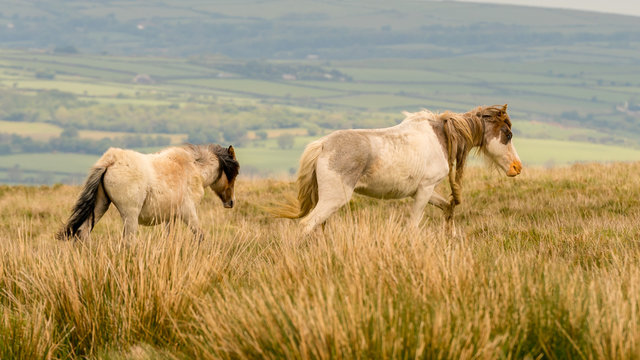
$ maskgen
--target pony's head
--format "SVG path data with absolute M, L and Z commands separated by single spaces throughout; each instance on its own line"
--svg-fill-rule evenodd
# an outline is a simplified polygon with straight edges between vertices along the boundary
M 233 208 L 235 196 L 234 195 L 234 187 L 236 178 L 239 172 L 239 164 L 236 158 L 233 146 L 226 148 L 218 146 L 214 151 L 218 159 L 219 165 L 219 175 L 216 181 L 213 182 L 210 187 L 222 201 L 225 208 Z
M 511 141 L 512 136 L 511 121 L 507 113 L 507 105 L 480 106 L 464 114 L 446 111 L 437 117 L 442 125 L 445 138 L 449 164 L 449 177 L 452 193 L 452 204 L 457 206 L 461 201 L 461 181 L 467 156 L 472 149 L 476 148 L 509 176 L 516 176 L 522 171 L 522 165 L 518 155 Z
M 519 175 L 522 169 L 522 164 L 514 146 L 512 140 L 511 120 L 507 112 L 507 104 L 502 106 L 498 105 L 481 107 L 477 108 L 475 116 L 479 118 L 482 122 L 484 131 L 482 142 L 480 148 L 483 153 L 495 164 L 505 172 L 507 176 L 513 177 Z

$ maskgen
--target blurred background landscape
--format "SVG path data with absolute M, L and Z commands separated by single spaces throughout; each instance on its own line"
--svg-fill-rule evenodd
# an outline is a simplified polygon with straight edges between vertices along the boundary
M 401 122 L 403 110 L 464 111 L 476 106 L 507 103 L 514 123 L 515 144 L 525 165 L 550 167 L 579 162 L 640 160 L 640 17 L 581 11 L 447 1 L 194 1 L 29 1 L 7 0 L 0 12 L 0 183 L 22 184 L 82 183 L 88 169 L 110 145 L 149 151 L 184 142 L 234 144 L 245 176 L 276 177 L 295 173 L 300 153 L 309 141 L 337 129 L 383 127 Z

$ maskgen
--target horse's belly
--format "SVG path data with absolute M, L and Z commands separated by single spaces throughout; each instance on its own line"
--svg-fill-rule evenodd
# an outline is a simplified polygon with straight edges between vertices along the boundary
M 171 220 L 180 214 L 180 203 L 182 202 L 169 198 L 159 198 L 155 196 L 149 196 L 146 200 L 141 209 L 138 218 L 138 224 L 150 226 L 160 224 Z
M 386 199 L 398 199 L 411 196 L 415 193 L 418 187 L 419 181 L 418 179 L 409 178 L 392 180 L 379 177 L 365 176 L 359 180 L 354 190 L 357 193 L 375 198 Z
M 392 199 L 398 199 L 413 196 L 420 187 L 428 186 L 437 184 L 445 177 L 448 172 L 447 164 L 435 162 L 426 165 L 420 161 L 410 161 L 400 162 L 379 167 L 374 169 L 360 178 L 354 190 L 357 193 L 377 198 Z

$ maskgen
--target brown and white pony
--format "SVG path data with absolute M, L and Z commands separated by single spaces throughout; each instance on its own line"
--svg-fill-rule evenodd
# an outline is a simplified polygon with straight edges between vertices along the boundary
M 113 203 L 119 212 L 124 222 L 124 236 L 129 237 L 136 234 L 138 225 L 155 225 L 177 219 L 184 221 L 197 237 L 202 238 L 196 207 L 203 197 L 205 188 L 210 187 L 222 201 L 225 208 L 232 208 L 234 204 L 234 183 L 239 170 L 239 165 L 232 146 L 225 148 L 215 144 L 201 145 L 188 145 L 171 147 L 152 154 L 143 154 L 135 151 L 116 148 L 109 148 L 91 169 L 82 191 L 65 226 L 58 234 L 58 238 L 63 239 L 74 238 L 82 240 L 87 238 L 95 225 Z
M 448 232 L 455 235 L 453 220 L 454 207 L 461 203 L 461 181 L 468 154 L 475 147 L 509 176 L 517 176 L 521 171 L 522 165 L 512 141 L 511 121 L 507 113 L 507 105 L 501 106 L 495 105 L 478 107 L 466 113 L 447 112 L 436 114 L 426 110 L 415 113 L 404 113 L 406 117 L 404 121 L 390 128 L 365 130 L 359 129 L 337 131 L 309 144 L 301 157 L 297 180 L 298 194 L 297 200 L 273 210 L 276 216 L 291 218 L 303 218 L 301 222 L 306 233 L 311 232 L 318 224 L 323 224 L 329 216 L 350 200 L 354 192 L 383 199 L 415 198 L 409 223 L 417 227 L 422 217 L 424 207 L 430 203 L 442 209 L 445 215 Z M 434 191 L 437 184 L 449 177 L 452 193 L 450 202 Z

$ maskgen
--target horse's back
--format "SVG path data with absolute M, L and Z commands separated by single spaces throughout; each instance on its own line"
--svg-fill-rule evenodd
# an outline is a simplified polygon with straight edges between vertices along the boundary
M 327 136 L 324 141 L 324 146 L 327 153 L 329 168 L 340 174 L 350 186 L 355 186 L 356 192 L 375 197 L 388 198 L 399 198 L 413 195 L 418 187 L 430 182 L 435 183 L 441 181 L 448 173 L 448 165 L 442 149 L 434 132 L 428 123 L 403 123 L 389 128 L 365 130 L 341 130 Z

